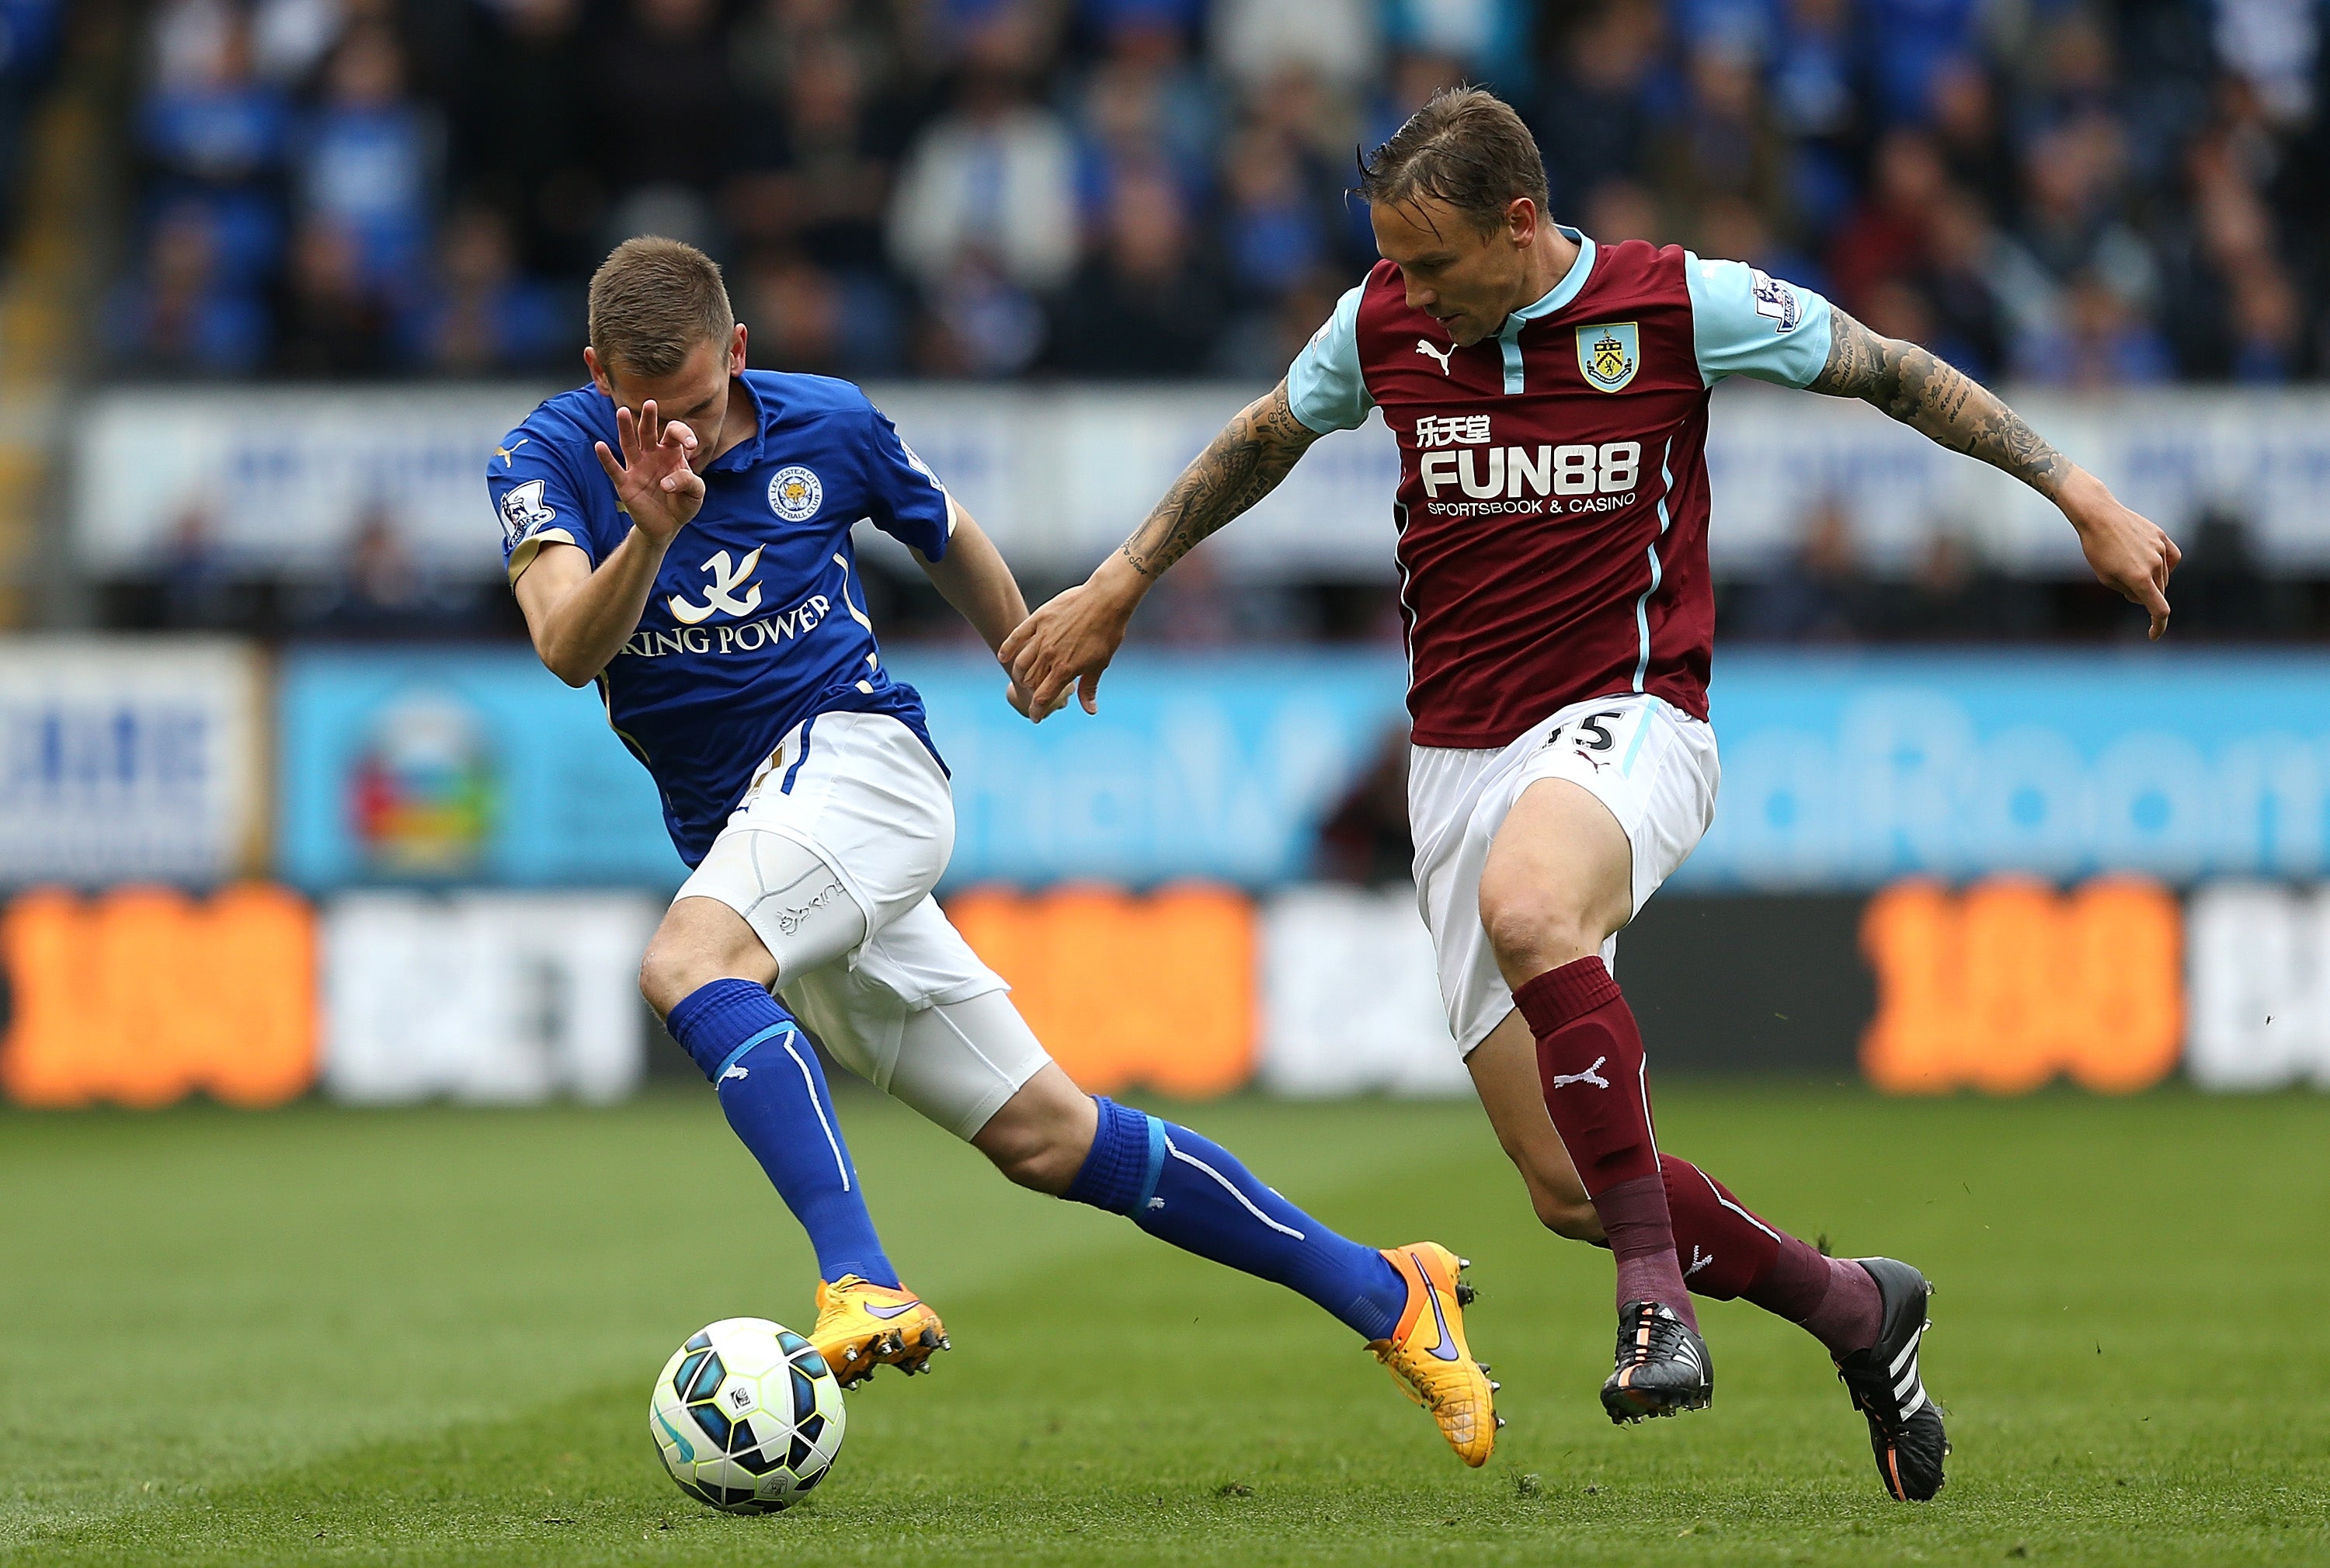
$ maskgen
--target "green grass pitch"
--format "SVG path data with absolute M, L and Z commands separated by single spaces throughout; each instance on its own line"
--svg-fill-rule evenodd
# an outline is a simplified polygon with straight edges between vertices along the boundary
M 895 1260 L 945 1313 L 956 1346 L 928 1380 L 884 1374 L 850 1397 L 851 1430 L 836 1474 L 806 1507 L 780 1516 L 729 1519 L 689 1503 L 663 1477 L 644 1428 L 648 1382 L 673 1346 L 707 1319 L 740 1313 L 810 1321 L 808 1251 L 704 1093 L 666 1090 L 617 1110 L 0 1114 L 0 1554 L 6 1563 L 2330 1563 L 2329 1096 L 1885 1102 L 1846 1090 L 1707 1085 L 1666 1091 L 1660 1130 L 1784 1224 L 1918 1261 L 1940 1284 L 1926 1363 L 1957 1446 L 1947 1491 L 1923 1508 L 1883 1498 L 1856 1417 L 1810 1340 L 1739 1303 L 1705 1310 L 1719 1393 L 1710 1412 L 1618 1431 L 1597 1410 L 1610 1335 L 1607 1257 L 1539 1233 L 1475 1107 L 1451 1104 L 1226 1102 L 1181 1111 L 1331 1223 L 1380 1243 L 1437 1237 L 1475 1260 L 1474 1346 L 1496 1364 L 1511 1424 L 1490 1467 L 1468 1473 L 1345 1331 L 1290 1294 L 1208 1268 L 1104 1215 L 1009 1189 L 968 1150 L 869 1093 L 845 1097 L 844 1115 Z

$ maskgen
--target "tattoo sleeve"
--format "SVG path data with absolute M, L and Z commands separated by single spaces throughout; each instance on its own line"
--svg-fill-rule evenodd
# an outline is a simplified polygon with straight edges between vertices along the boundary
M 1860 398 L 1944 446 L 1989 463 L 2053 499 L 2071 467 L 2067 459 L 1993 393 L 1920 345 L 1879 335 L 1839 308 L 1833 311 L 1832 347 L 1825 366 L 1806 390 L 1833 396 Z
M 1268 395 L 1242 410 L 1186 468 L 1121 550 L 1128 562 L 1145 577 L 1155 579 L 1204 539 L 1232 521 L 1277 486 L 1318 436 L 1292 413 L 1286 384 L 1282 381 Z

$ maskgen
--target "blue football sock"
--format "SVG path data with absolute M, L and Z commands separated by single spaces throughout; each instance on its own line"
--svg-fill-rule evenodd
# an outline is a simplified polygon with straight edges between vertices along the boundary
M 812 1242 L 821 1278 L 831 1282 L 848 1273 L 892 1289 L 899 1285 L 864 1203 L 816 1052 L 788 1011 L 760 986 L 744 978 L 714 981 L 696 990 L 671 1009 L 668 1026 L 710 1081 L 734 1130 L 754 1156 Z
M 1408 1289 L 1401 1275 L 1379 1252 L 1342 1238 L 1259 1182 L 1232 1154 L 1195 1132 L 1096 1096 L 1100 1117 L 1092 1148 L 1066 1197 L 1130 1216 L 1145 1231 L 1195 1254 L 1286 1286 L 1312 1300 L 1370 1341 L 1390 1337 L 1404 1308 Z

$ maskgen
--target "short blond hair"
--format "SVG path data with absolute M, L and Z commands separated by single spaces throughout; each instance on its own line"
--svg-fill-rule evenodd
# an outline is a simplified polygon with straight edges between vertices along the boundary
M 1468 86 L 1439 90 L 1360 164 L 1359 194 L 1370 203 L 1405 204 L 1423 196 L 1442 200 L 1484 231 L 1495 230 L 1512 199 L 1528 196 L 1544 217 L 1549 199 L 1547 176 L 1539 147 L 1525 123 L 1511 107 L 1485 89 Z
M 594 272 L 588 291 L 589 340 L 601 364 L 653 378 L 677 373 L 697 345 L 706 341 L 725 345 L 736 322 L 719 268 L 708 255 L 684 241 L 658 236 L 640 236 L 620 243 Z

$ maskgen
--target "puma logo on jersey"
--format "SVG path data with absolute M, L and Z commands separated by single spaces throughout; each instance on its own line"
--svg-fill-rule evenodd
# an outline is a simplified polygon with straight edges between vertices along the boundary
M 676 593 L 667 600 L 672 615 L 685 625 L 694 626 L 720 611 L 742 619 L 760 607 L 763 596 L 760 585 L 753 583 L 742 600 L 734 596 L 734 590 L 746 584 L 759 563 L 762 547 L 757 547 L 732 568 L 730 553 L 724 549 L 702 562 L 702 568 L 713 581 L 706 590 L 706 603 L 700 606 Z
M 1610 1086 L 1609 1081 L 1600 1075 L 1598 1071 L 1608 1060 L 1605 1056 L 1600 1056 L 1586 1069 L 1577 1073 L 1552 1075 L 1549 1087 L 1556 1089 L 1579 1083 L 1586 1083 L 1606 1091 Z
M 1437 362 L 1444 375 L 1451 374 L 1450 362 L 1454 345 L 1445 349 L 1436 348 L 1425 339 L 1417 338 L 1416 346 L 1416 352 L 1432 358 Z

